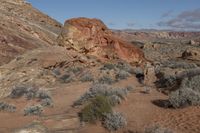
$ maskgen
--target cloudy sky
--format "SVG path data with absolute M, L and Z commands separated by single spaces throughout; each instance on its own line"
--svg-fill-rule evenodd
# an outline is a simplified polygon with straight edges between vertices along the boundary
M 29 2 L 35 7 L 61 22 L 62 24 L 67 19 L 77 17 L 81 17 L 98 18 L 102 20 L 106 23 L 109 28 L 118 29 L 162 29 L 185 30 L 196 30 L 200 31 L 200 0 L 26 0 Z

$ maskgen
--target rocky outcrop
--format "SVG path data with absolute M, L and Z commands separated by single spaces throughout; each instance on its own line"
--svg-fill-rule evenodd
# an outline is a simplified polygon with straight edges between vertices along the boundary
M 112 31 L 108 29 L 104 23 L 100 20 L 96 19 L 82 18 L 75 18 L 66 21 L 61 33 L 57 40 L 59 45 L 64 46 L 68 49 L 73 49 L 81 53 L 92 55 L 94 55 L 99 58 L 104 60 L 107 59 L 121 59 L 125 60 L 129 62 L 135 62 L 140 63 L 144 60 L 143 53 L 142 51 L 134 46 L 124 41 L 113 35 Z
M 60 32 L 62 25 L 55 20 L 37 10 L 23 0 L 0 0 L 0 55 L 0 65 L 6 64 L 7 63 L 18 55 L 22 54 L 28 50 L 30 50 L 34 49 L 38 47 L 44 47 L 49 45 L 53 45 L 57 37 Z
M 192 48 L 189 48 L 185 50 L 182 54 L 182 58 L 196 61 L 200 61 L 200 48 L 196 47 Z

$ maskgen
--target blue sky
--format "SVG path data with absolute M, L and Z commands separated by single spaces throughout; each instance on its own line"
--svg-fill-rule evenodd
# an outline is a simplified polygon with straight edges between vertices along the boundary
M 141 28 L 148 29 L 152 28 L 161 29 L 181 29 L 185 30 L 200 29 L 200 0 L 26 0 L 29 2 L 35 7 L 40 10 L 59 21 L 63 24 L 66 19 L 77 17 L 81 17 L 98 18 L 102 20 L 106 23 L 109 28 L 118 29 L 125 29 L 129 28 L 136 29 L 143 29 Z M 190 19 L 190 21 L 187 20 Z

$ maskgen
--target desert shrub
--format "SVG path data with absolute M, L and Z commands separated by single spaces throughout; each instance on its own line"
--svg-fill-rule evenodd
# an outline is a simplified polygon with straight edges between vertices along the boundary
M 191 89 L 196 91 L 200 93 L 200 75 L 198 75 L 196 76 L 184 78 L 181 82 L 180 88 L 181 87 L 182 88 L 191 88 Z
M 127 72 L 131 74 L 134 74 L 134 70 L 130 64 L 124 61 L 120 61 L 114 64 L 110 63 L 103 64 L 105 65 L 100 69 L 103 70 L 113 70 L 118 71 L 122 70 Z
M 18 98 L 24 96 L 29 100 L 32 99 L 37 98 L 41 100 L 44 99 L 48 98 L 51 99 L 51 97 L 49 93 L 45 90 L 41 90 L 35 87 L 27 87 L 23 86 L 19 87 L 17 86 L 13 88 L 10 95 L 11 98 Z
M 31 87 L 27 86 L 15 86 L 12 90 L 10 96 L 12 98 L 18 98 L 24 96 L 28 99 L 30 99 L 34 98 L 38 89 L 38 88 L 30 86 Z
M 178 89 L 172 92 L 171 93 L 169 96 L 169 100 L 173 107 L 176 108 L 192 105 L 200 105 L 200 76 L 198 75 L 199 76 L 188 77 L 181 80 L 181 83 Z
M 49 91 L 48 93 L 46 90 L 38 90 L 36 93 L 35 97 L 42 100 L 43 99 L 51 99 L 51 95 L 50 97 Z
M 14 111 L 16 111 L 16 107 L 15 106 L 4 102 L 0 102 L 0 111 L 16 112 Z
M 134 90 L 135 89 L 131 86 L 127 86 L 126 88 L 128 92 L 129 91 L 130 92 Z
M 162 73 L 159 73 L 157 76 L 158 80 L 156 82 L 156 86 L 162 90 L 164 91 L 165 90 L 173 90 L 173 89 L 178 87 L 180 85 L 181 79 L 178 78 L 174 75 L 166 75 Z
M 169 101 L 174 108 L 185 107 L 185 106 L 194 105 L 200 105 L 200 93 L 190 88 L 183 88 L 179 89 L 173 92 L 169 95 Z
M 53 75 L 58 76 L 62 75 L 61 74 L 60 70 L 57 68 L 56 68 L 52 70 Z
M 116 80 L 122 80 L 126 79 L 131 75 L 129 73 L 123 70 L 120 70 L 116 75 L 116 77 L 115 75 Z
M 41 102 L 41 106 L 45 107 L 49 106 L 52 107 L 53 105 L 53 100 L 50 98 L 44 98 L 46 99 L 42 99 Z
M 66 74 L 62 75 L 59 79 L 62 83 L 69 83 L 73 81 L 73 79 L 72 75 L 68 74 Z
M 77 66 L 73 67 L 72 67 L 68 69 L 68 73 L 69 71 L 74 73 L 75 74 L 80 72 L 84 69 L 82 67 Z
M 109 113 L 105 114 L 103 124 L 105 128 L 111 131 L 115 131 L 126 126 L 127 125 L 127 121 L 126 120 L 122 114 L 117 112 L 112 112 L 114 113 Z
M 41 115 L 41 114 L 43 110 L 42 106 L 40 105 L 35 105 L 33 106 L 29 106 L 24 109 L 24 114 L 25 116 L 30 115 Z
M 89 72 L 88 72 L 83 75 L 81 77 L 80 81 L 85 82 L 89 82 L 94 80 L 93 75 Z
M 166 61 L 162 63 L 164 67 L 168 67 L 174 69 L 178 68 L 187 69 L 191 69 L 199 67 L 195 64 L 193 63 L 182 62 L 174 61 Z
M 120 70 L 122 70 L 127 72 L 131 74 L 134 74 L 134 70 L 130 64 L 126 62 L 122 61 L 123 62 L 118 62 L 117 66 L 116 67 Z
M 136 67 L 134 70 L 134 74 L 136 75 L 140 74 L 143 75 L 144 73 L 143 69 L 140 67 Z
M 74 102 L 74 106 L 82 105 L 84 103 L 95 97 L 99 95 L 101 95 L 109 97 L 114 96 L 114 95 L 119 97 L 121 100 L 125 99 L 125 98 L 127 95 L 129 91 L 127 88 L 111 88 L 106 85 L 102 84 L 94 84 L 89 90 L 76 101 Z
M 109 98 L 109 103 L 113 106 L 120 104 L 122 101 L 122 100 L 119 96 L 115 95 L 111 95 Z
M 113 77 L 107 76 L 104 75 L 104 76 L 98 79 L 98 83 L 103 84 L 110 84 L 108 85 L 115 83 L 115 81 L 111 78 Z
M 105 63 L 107 64 L 104 64 L 102 68 L 99 69 L 103 70 L 111 70 L 116 68 L 116 64 L 109 63 Z
M 139 82 L 142 83 L 144 79 L 144 72 L 142 68 L 141 67 L 137 67 L 134 69 L 134 73 Z
M 97 96 L 93 99 L 91 101 L 91 103 L 90 103 L 84 107 L 81 111 L 79 115 L 81 120 L 81 121 L 88 122 L 95 122 L 97 120 L 102 120 L 105 113 L 109 113 L 112 112 L 112 108 L 107 97 L 100 95 L 98 96 Z
M 173 133 L 173 131 L 169 129 L 160 127 L 161 126 L 156 125 L 145 129 L 144 133 Z

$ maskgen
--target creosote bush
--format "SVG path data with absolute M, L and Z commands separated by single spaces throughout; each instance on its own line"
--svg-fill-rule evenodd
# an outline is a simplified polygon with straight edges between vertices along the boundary
M 81 111 L 79 115 L 81 120 L 81 121 L 88 122 L 95 122 L 97 120 L 102 120 L 105 113 L 109 113 L 112 112 L 112 108 L 107 97 L 100 95 L 98 96 L 97 96 L 93 99 L 91 101 L 91 103 L 90 103 L 84 107 Z
M 4 102 L 0 102 L 0 111 L 16 112 L 14 111 L 16 111 L 16 107 L 15 106 Z
M 127 122 L 124 116 L 120 113 L 116 112 L 111 112 L 113 113 L 108 113 L 104 115 L 104 119 L 103 124 L 105 128 L 111 131 L 115 131 L 126 126 L 127 124 Z

